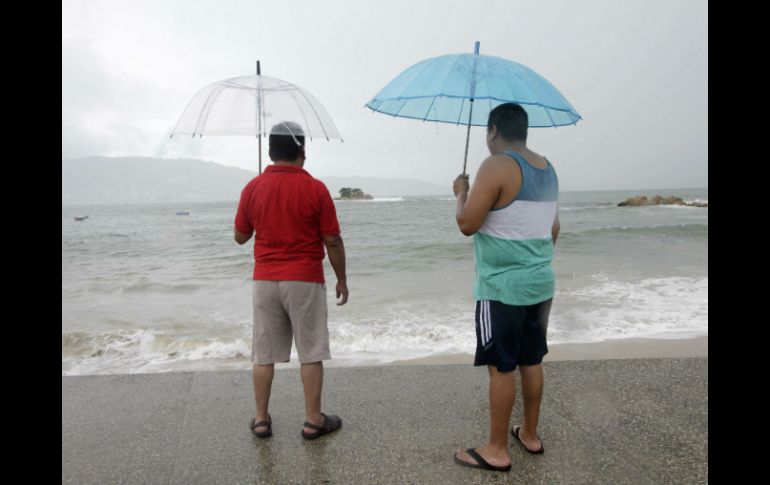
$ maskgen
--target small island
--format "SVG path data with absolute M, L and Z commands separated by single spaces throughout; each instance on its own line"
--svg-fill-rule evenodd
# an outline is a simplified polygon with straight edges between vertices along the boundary
M 680 198 L 671 196 L 669 197 L 663 197 L 657 195 L 649 200 L 646 196 L 638 196 L 629 198 L 625 201 L 619 203 L 618 206 L 640 206 L 663 205 L 681 205 L 695 207 L 708 207 L 708 202 L 700 202 L 686 203 Z
M 364 193 L 362 189 L 358 188 L 352 188 L 344 187 L 340 189 L 340 197 L 335 198 L 335 200 L 372 200 L 373 198 L 371 195 Z

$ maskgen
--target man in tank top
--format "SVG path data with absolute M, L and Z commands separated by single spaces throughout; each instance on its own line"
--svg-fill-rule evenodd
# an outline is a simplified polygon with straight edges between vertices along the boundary
M 482 164 L 471 188 L 467 176 L 458 176 L 453 187 L 457 200 L 456 220 L 461 233 L 473 237 L 476 265 L 474 288 L 477 346 L 474 365 L 489 368 L 490 436 L 486 446 L 456 452 L 455 461 L 461 465 L 500 471 L 510 471 L 511 463 L 507 448 L 509 424 L 515 397 L 514 369 L 518 368 L 521 377 L 523 402 L 523 422 L 509 431 L 529 453 L 540 454 L 545 450 L 537 432 L 543 386 L 542 358 L 547 352 L 546 331 L 555 282 L 551 261 L 559 229 L 557 209 L 558 181 L 553 167 L 548 160 L 526 147 L 528 115 L 519 104 L 504 103 L 490 111 L 487 132 L 487 145 L 491 154 Z

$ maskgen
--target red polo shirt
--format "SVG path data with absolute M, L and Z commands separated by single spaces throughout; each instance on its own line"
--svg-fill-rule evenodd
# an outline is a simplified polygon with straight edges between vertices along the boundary
M 284 165 L 269 165 L 263 173 L 250 181 L 243 190 L 235 220 L 235 227 L 238 232 L 251 235 L 254 230 L 254 280 L 285 280 L 315 282 L 324 282 L 322 261 L 325 255 L 323 240 L 323 235 L 338 235 L 340 231 L 334 204 L 326 186 L 300 167 Z

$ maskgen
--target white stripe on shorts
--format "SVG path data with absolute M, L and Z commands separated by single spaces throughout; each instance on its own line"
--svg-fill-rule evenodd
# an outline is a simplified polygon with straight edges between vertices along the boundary
M 480 311 L 481 319 L 480 317 L 481 325 L 481 340 L 482 346 L 486 344 L 487 333 L 486 332 L 486 310 L 485 301 L 482 300 L 480 303 Z
M 479 300 L 479 318 L 478 322 L 479 328 L 479 333 L 482 346 L 485 344 L 486 333 L 485 330 L 485 321 L 484 302 Z
M 489 300 L 482 300 L 480 307 L 481 337 L 482 345 L 486 345 L 486 344 L 490 339 L 490 329 L 489 306 Z

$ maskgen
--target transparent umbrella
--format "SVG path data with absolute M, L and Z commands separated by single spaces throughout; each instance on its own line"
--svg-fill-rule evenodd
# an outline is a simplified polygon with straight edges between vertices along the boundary
M 304 136 L 311 138 L 342 139 L 330 116 L 322 105 L 311 93 L 296 85 L 280 79 L 261 75 L 260 64 L 257 60 L 257 74 L 226 79 L 210 84 L 199 91 L 188 104 L 170 136 L 189 135 L 196 137 L 224 135 L 237 135 L 253 136 L 259 139 L 259 173 L 262 171 L 262 139 L 274 125 L 284 126 L 287 135 L 295 135 L 291 130 L 292 122 L 302 127 Z

